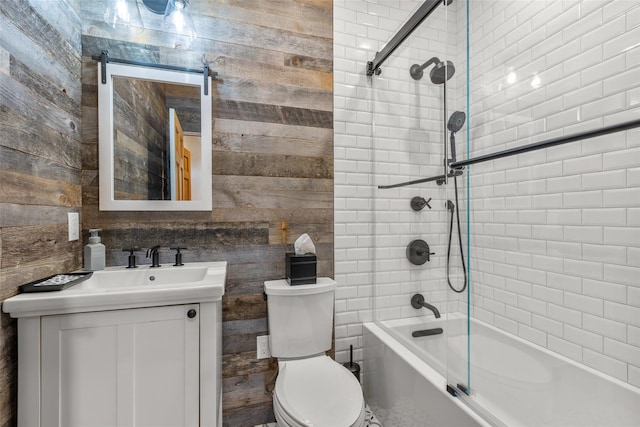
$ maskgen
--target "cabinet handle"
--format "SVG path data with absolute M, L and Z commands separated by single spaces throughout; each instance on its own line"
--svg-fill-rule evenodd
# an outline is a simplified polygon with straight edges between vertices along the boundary
M 194 318 L 197 314 L 196 310 L 194 309 L 189 309 L 187 313 L 188 318 Z

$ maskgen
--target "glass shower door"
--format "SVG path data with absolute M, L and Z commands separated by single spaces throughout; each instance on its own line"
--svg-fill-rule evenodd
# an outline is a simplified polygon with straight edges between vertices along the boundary
M 459 395 L 468 393 L 470 388 L 469 363 L 471 344 L 469 333 L 469 315 L 468 228 L 468 215 L 470 207 L 467 202 L 467 170 L 456 171 L 449 168 L 449 163 L 466 158 L 469 123 L 469 106 L 467 102 L 467 58 L 465 54 L 466 34 L 463 30 L 466 26 L 466 2 L 453 1 L 446 8 L 442 8 L 442 19 L 445 23 L 446 56 L 452 67 L 449 78 L 442 86 L 444 95 L 443 103 L 441 144 L 447 166 L 447 179 L 444 188 L 442 238 L 442 289 L 446 296 L 446 314 L 445 330 L 447 391 L 452 394 Z
M 372 197 L 374 248 L 374 310 L 376 322 L 442 375 L 447 376 L 448 313 L 457 303 L 452 305 L 445 274 L 447 246 L 448 208 L 450 181 L 445 185 L 442 179 L 424 180 L 444 176 L 449 143 L 446 122 L 453 111 L 464 108 L 457 101 L 459 96 L 456 72 L 456 32 L 451 26 L 455 15 L 447 10 L 451 7 L 440 4 L 402 43 L 386 60 L 379 73 L 371 76 L 372 146 L 373 182 Z M 416 11 L 407 10 L 407 18 Z M 425 5 L 418 1 L 416 8 Z M 401 3 L 401 8 L 411 3 Z
M 448 162 L 466 155 L 468 107 L 466 103 L 466 57 L 461 55 L 459 21 L 464 19 L 465 2 L 458 1 L 439 5 L 402 43 L 385 61 L 381 73 L 370 76 L 372 170 L 371 206 L 373 214 L 373 283 L 374 321 L 441 375 L 456 393 L 462 393 L 468 388 L 469 380 L 468 296 L 466 266 L 467 237 L 466 177 L 461 173 L 449 174 Z M 403 400 L 402 393 L 412 393 L 413 388 L 408 383 L 404 389 L 389 393 L 388 411 L 393 411 L 395 401 Z M 419 426 L 426 416 L 417 405 L 412 416 Z M 356 142 L 362 147 L 368 139 L 363 134 Z

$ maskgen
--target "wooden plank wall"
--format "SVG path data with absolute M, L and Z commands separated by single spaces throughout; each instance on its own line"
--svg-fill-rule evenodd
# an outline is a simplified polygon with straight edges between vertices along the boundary
M 274 420 L 270 395 L 264 391 L 264 385 L 274 376 L 275 360 L 255 360 L 255 336 L 267 333 L 266 305 L 262 296 L 263 281 L 284 277 L 285 253 L 301 233 L 308 232 L 317 244 L 320 275 L 333 277 L 332 0 L 192 0 L 191 4 L 198 37 L 188 47 L 160 27 L 160 20 L 140 6 L 146 29 L 141 35 L 116 34 L 101 21 L 103 5 L 99 2 L 81 2 L 83 62 L 82 85 L 83 228 L 101 228 L 109 265 L 126 265 L 126 255 L 121 248 L 162 244 L 161 262 L 170 263 L 174 257 L 167 248 L 178 244 L 190 248 L 183 253 L 185 261 L 227 260 L 229 264 L 226 294 L 223 300 L 223 390 L 224 426 L 252 426 Z M 112 57 L 199 68 L 205 60 L 220 75 L 213 85 L 213 210 L 209 212 L 104 212 L 98 211 L 96 64 L 88 58 L 106 48 Z
M 81 28 L 76 0 L 1 0 L 0 5 L 0 302 L 16 294 L 19 284 L 81 267 L 81 241 L 67 242 L 67 213 L 81 210 Z M 16 426 L 17 354 L 16 322 L 1 312 L 0 317 L 0 426 Z

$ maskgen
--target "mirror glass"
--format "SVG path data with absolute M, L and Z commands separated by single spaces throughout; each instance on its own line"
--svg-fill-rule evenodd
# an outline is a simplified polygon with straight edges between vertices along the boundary
M 108 63 L 106 84 L 102 84 L 101 69 L 99 73 L 99 138 L 100 210 L 211 210 L 211 104 L 210 95 L 204 93 L 204 78 L 201 74 Z

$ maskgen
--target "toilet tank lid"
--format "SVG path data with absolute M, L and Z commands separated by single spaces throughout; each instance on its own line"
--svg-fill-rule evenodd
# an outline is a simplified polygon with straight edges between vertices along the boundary
M 268 295 L 289 295 L 293 296 L 317 294 L 334 291 L 337 286 L 337 282 L 330 278 L 326 277 L 319 277 L 316 284 L 300 285 L 291 285 L 284 279 L 280 280 L 266 281 L 264 284 L 265 293 Z

